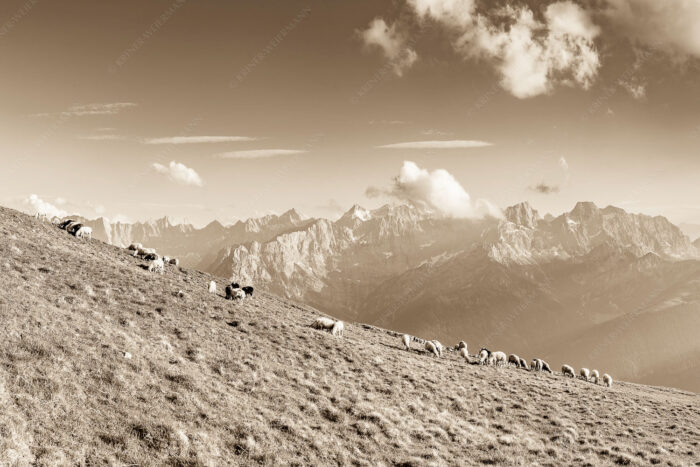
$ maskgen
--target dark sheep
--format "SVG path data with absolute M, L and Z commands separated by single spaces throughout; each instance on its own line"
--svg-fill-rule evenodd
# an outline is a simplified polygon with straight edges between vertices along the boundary
M 59 228 L 65 230 L 67 226 L 75 221 L 71 219 L 67 219 L 69 220 L 65 220 L 59 224 L 58 225 Z
M 254 288 L 251 286 L 246 286 L 242 288 L 243 292 L 247 295 L 245 296 L 253 296 Z
M 231 284 L 231 288 L 236 289 L 240 288 L 240 285 L 238 283 L 234 282 Z

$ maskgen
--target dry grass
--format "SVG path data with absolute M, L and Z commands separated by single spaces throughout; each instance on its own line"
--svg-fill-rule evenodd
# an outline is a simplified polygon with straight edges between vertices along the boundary
M 556 376 L 465 364 L 452 352 L 439 361 L 420 351 L 406 352 L 392 333 L 359 325 L 347 324 L 344 339 L 308 327 L 318 312 L 263 293 L 238 305 L 206 292 L 210 275 L 169 266 L 164 276 L 149 274 L 126 252 L 99 242 L 81 242 L 49 225 L 10 210 L 0 209 L 0 270 L 3 279 L 0 306 L 0 465 L 114 464 L 119 465 L 343 464 L 366 465 L 444 465 L 448 464 L 539 465 L 691 465 L 700 462 L 700 402 L 697 395 L 675 390 L 619 383 L 610 389 Z M 217 289 L 223 292 L 226 281 L 218 280 Z

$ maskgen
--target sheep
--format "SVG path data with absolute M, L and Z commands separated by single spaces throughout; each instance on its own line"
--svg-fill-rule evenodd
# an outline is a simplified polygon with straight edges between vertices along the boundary
M 491 356 L 491 352 L 487 349 L 486 348 L 482 348 L 479 353 L 479 363 L 482 365 L 487 364 Z
M 470 362 L 469 357 L 469 355 L 466 347 L 462 347 L 461 349 L 460 347 L 460 354 L 465 360 L 465 361 L 469 363 Z
M 563 376 L 567 376 L 573 378 L 575 377 L 574 369 L 570 365 L 564 364 L 562 367 L 561 371 Z
M 438 341 L 436 340 L 431 341 L 433 342 L 437 349 L 439 354 L 439 357 L 442 357 L 443 355 L 444 348 L 442 344 Z
M 608 374 L 607 373 L 603 375 L 602 380 L 603 378 L 603 383 L 606 387 L 610 387 L 613 385 L 613 381 L 612 377 Z
M 234 289 L 230 286 L 227 286 L 225 290 L 226 290 L 226 299 L 235 300 L 241 300 L 245 298 L 245 294 L 242 290 L 238 289 Z
M 463 341 L 460 341 L 457 347 L 458 350 L 461 350 L 462 348 L 467 349 L 467 343 Z
M 35 218 L 43 222 L 44 221 L 48 220 L 48 217 L 46 213 L 37 212 L 35 215 Z
M 600 378 L 598 370 L 595 369 L 591 371 L 591 380 L 594 381 L 595 384 L 599 384 L 599 380 Z
M 163 256 L 164 263 L 168 264 L 170 263 L 170 259 L 172 259 L 168 256 Z
M 58 227 L 61 229 L 66 230 L 68 226 L 69 225 L 75 222 L 75 221 L 71 219 L 67 219 L 58 224 Z
M 434 354 L 435 358 L 440 356 L 438 348 L 435 344 L 434 341 L 426 341 L 425 345 L 425 349 Z
M 410 350 L 410 348 L 411 336 L 407 334 L 403 334 L 402 339 L 403 344 L 406 350 Z
M 341 337 L 343 336 L 344 327 L 344 323 L 339 320 L 334 323 L 334 324 L 331 330 L 331 334 L 334 336 Z
M 81 223 L 76 222 L 76 223 L 69 224 L 69 225 L 66 230 L 71 234 L 75 236 L 78 230 L 80 230 L 83 226 L 83 224 Z
M 78 238 L 91 240 L 92 232 L 92 228 L 88 226 L 82 226 L 75 232 L 75 236 Z
M 179 260 L 176 258 L 171 258 L 169 262 L 169 264 L 176 266 L 179 266 Z
M 553 374 L 553 372 L 547 362 L 543 360 L 541 360 L 542 364 L 542 371 L 545 371 L 551 374 Z
M 52 216 L 51 223 L 56 226 L 57 226 L 61 223 L 61 219 L 58 217 L 54 216 L 53 218 Z
M 501 351 L 496 351 L 491 354 L 491 356 L 494 365 L 507 365 L 507 357 L 505 353 Z
M 165 268 L 164 263 L 162 259 L 157 259 L 153 261 L 149 264 L 148 271 L 151 272 L 156 272 L 162 274 L 160 275 L 164 274 L 164 270 Z
M 337 321 L 331 318 L 325 317 L 318 317 L 311 326 L 316 329 L 317 329 L 330 331 L 333 336 L 342 337 L 343 332 L 344 328 L 344 323 L 341 321 Z M 237 290 L 244 295 L 245 295 L 243 291 Z
M 521 358 L 515 354 L 511 354 L 508 358 L 508 363 L 511 364 L 511 363 L 514 364 L 515 367 L 520 367 L 520 364 Z
M 253 297 L 254 288 L 251 286 L 246 286 L 241 288 L 241 289 L 245 294 L 245 295 Z
M 588 382 L 590 379 L 590 370 L 586 368 L 581 368 L 580 371 L 580 375 L 581 379 L 583 379 Z
M 240 285 L 238 283 L 234 282 L 232 282 L 231 285 L 232 288 L 236 289 L 240 288 Z
M 216 286 L 216 282 L 212 280 L 213 281 L 210 281 L 208 290 L 210 294 L 211 293 L 215 294 L 217 290 Z
M 129 250 L 138 251 L 139 249 L 143 249 L 143 245 L 140 243 L 132 243 L 126 248 Z
M 149 261 L 162 260 L 158 254 L 156 253 L 148 253 L 143 256 L 144 259 Z M 165 266 L 165 261 L 163 261 L 163 262 Z
M 525 369 L 528 370 L 530 369 L 526 360 L 522 358 L 519 359 L 520 367 Z
M 541 371 L 542 369 L 542 360 L 537 358 L 534 358 L 531 363 L 532 370 L 535 371 Z

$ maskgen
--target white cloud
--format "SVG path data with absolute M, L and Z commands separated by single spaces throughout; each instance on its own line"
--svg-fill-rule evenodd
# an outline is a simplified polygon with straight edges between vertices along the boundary
M 374 18 L 370 23 L 367 29 L 358 32 L 364 43 L 369 47 L 377 47 L 382 51 L 392 67 L 394 72 L 398 76 L 402 76 L 405 70 L 411 67 L 416 61 L 418 57 L 417 53 L 408 45 L 406 36 L 398 30 L 397 23 L 395 23 L 390 26 L 381 18 Z
M 452 149 L 473 148 L 490 146 L 493 144 L 488 142 L 475 140 L 436 140 L 432 141 L 418 141 L 397 143 L 377 146 L 377 148 L 391 149 Z
M 125 138 L 124 137 L 119 135 L 105 134 L 99 134 L 101 135 L 80 136 L 79 138 L 84 140 L 99 141 L 121 140 Z
M 119 113 L 123 110 L 136 107 L 137 103 L 127 102 L 119 102 L 115 103 L 96 103 L 81 105 L 72 105 L 67 110 L 56 113 L 43 113 L 33 114 L 34 117 L 48 117 L 52 116 L 71 117 L 89 116 L 110 115 L 114 115 Z
M 174 137 L 151 138 L 144 141 L 145 144 L 189 144 L 212 143 L 235 142 L 242 142 L 253 141 L 258 138 L 243 136 L 176 136 Z
M 634 41 L 645 46 L 655 47 L 684 56 L 700 57 L 700 2 L 691 0 L 607 0 L 606 16 L 611 19 L 616 28 Z
M 23 199 L 23 204 L 30 207 L 30 212 L 34 214 L 38 213 L 47 215 L 49 218 L 54 217 L 63 217 L 67 215 L 65 211 L 57 207 L 53 204 L 49 202 L 45 201 L 40 198 L 36 194 L 32 194 L 24 200 Z
M 462 186 L 450 173 L 443 169 L 438 169 L 431 172 L 410 161 L 405 160 L 398 176 L 394 178 L 393 184 L 388 190 L 379 190 L 375 188 L 370 188 L 366 191 L 368 196 L 385 195 L 420 206 L 428 208 L 449 217 L 467 218 L 502 217 L 501 211 L 489 202 L 481 199 L 474 201 Z
M 482 59 L 492 63 L 500 75 L 500 86 L 519 98 L 526 98 L 549 93 L 558 85 L 578 85 L 585 89 L 590 87 L 597 75 L 600 63 L 593 40 L 601 31 L 593 22 L 589 14 L 578 5 L 568 0 L 551 3 L 544 12 L 544 21 L 538 20 L 533 11 L 526 6 L 508 6 L 492 8 L 487 14 L 478 14 L 474 0 L 408 0 L 416 15 L 422 18 L 429 18 L 445 26 L 454 36 L 453 46 L 462 57 L 469 60 Z
M 266 158 L 278 156 L 301 154 L 307 152 L 303 150 L 287 149 L 259 149 L 257 150 L 245 150 L 228 152 L 217 154 L 215 157 L 231 159 L 243 159 Z
M 623 79 L 619 81 L 620 86 L 624 88 L 633 98 L 637 100 L 643 100 L 646 96 L 646 83 L 642 83 L 635 79 L 631 79 L 625 80 Z
M 166 175 L 170 180 L 181 184 L 198 186 L 202 186 L 203 184 L 202 180 L 195 170 L 175 161 L 171 161 L 168 166 L 163 165 L 159 163 L 153 163 L 152 166 L 155 171 L 163 175 Z

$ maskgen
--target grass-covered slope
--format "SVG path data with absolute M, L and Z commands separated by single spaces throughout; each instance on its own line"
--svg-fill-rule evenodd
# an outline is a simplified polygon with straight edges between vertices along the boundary
M 402 351 L 398 337 L 384 330 L 348 323 L 342 340 L 308 326 L 320 312 L 262 293 L 237 305 L 223 299 L 224 282 L 218 281 L 219 295 L 206 293 L 210 275 L 170 266 L 163 276 L 148 273 L 141 262 L 124 251 L 97 241 L 82 242 L 54 227 L 14 211 L 0 209 L 0 465 L 129 464 L 147 465 L 354 464 L 462 465 L 475 464 L 647 464 L 690 465 L 700 461 L 700 400 L 696 394 L 617 382 L 609 389 L 580 381 L 519 370 L 468 365 L 451 352 L 439 361 L 420 351 Z M 473 353 L 481 343 L 469 342 Z

